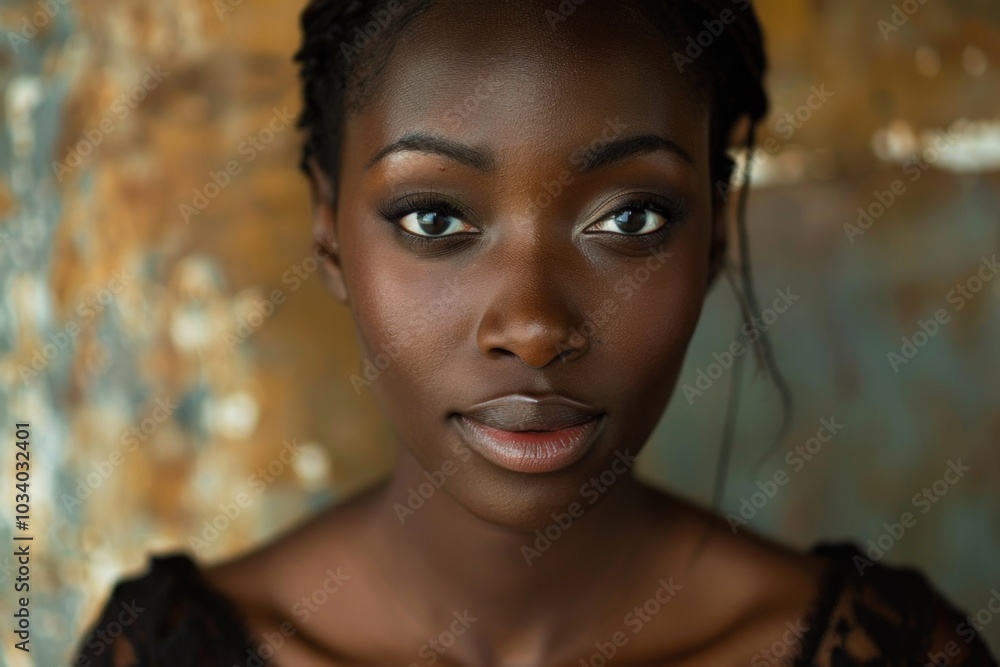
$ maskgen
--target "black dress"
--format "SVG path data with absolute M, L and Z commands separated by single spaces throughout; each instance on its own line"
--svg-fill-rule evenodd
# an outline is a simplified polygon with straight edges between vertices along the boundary
M 974 619 L 967 618 L 942 597 L 917 570 L 871 563 L 852 543 L 816 545 L 811 552 L 832 560 L 834 566 L 805 618 L 797 655 L 761 654 L 756 659 L 758 665 L 804 667 L 900 666 L 999 667 L 977 631 Z M 184 553 L 151 557 L 148 573 L 117 583 L 97 622 L 80 642 L 75 664 L 93 667 L 124 667 L 130 663 L 114 663 L 112 635 L 126 638 L 139 667 L 295 667 L 281 664 L 267 645 L 252 642 L 246 625 L 235 605 L 208 585 L 194 561 Z

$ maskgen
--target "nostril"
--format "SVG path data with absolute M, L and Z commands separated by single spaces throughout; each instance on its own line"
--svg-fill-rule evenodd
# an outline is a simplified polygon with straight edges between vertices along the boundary
M 518 344 L 515 340 L 509 345 L 495 345 L 489 349 L 488 355 L 495 359 L 510 357 L 518 359 L 534 368 L 541 368 L 557 361 L 563 363 L 577 359 L 584 353 L 588 346 L 588 339 L 579 332 L 574 330 L 557 341 L 551 339 L 547 341 L 539 340 Z
M 477 347 L 483 355 L 495 360 L 513 357 L 530 367 L 538 369 L 545 367 L 558 359 L 563 362 L 574 360 L 582 356 L 587 349 L 589 341 L 573 324 L 574 317 L 568 312 L 560 312 L 552 306 L 565 307 L 563 303 L 530 304 L 530 309 L 496 308 L 485 313 L 477 329 L 476 337 Z
M 575 354 L 577 350 L 572 348 L 562 350 L 557 356 L 556 359 L 564 363 L 569 360 L 569 358 Z

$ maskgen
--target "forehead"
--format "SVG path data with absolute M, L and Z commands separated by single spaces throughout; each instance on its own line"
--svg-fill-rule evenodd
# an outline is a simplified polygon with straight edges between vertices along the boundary
M 473 145 L 492 147 L 504 164 L 528 153 L 536 162 L 542 154 L 565 158 L 581 147 L 609 138 L 609 130 L 623 135 L 658 134 L 678 144 L 700 163 L 707 163 L 708 109 L 690 74 L 679 73 L 672 57 L 675 46 L 639 12 L 620 2 L 589 0 L 581 4 L 528 1 L 437 0 L 397 35 L 390 54 L 374 80 L 370 101 L 362 113 L 345 117 L 344 153 L 364 161 L 388 143 L 414 131 L 435 134 Z M 558 7 L 571 5 L 575 11 L 560 13 Z

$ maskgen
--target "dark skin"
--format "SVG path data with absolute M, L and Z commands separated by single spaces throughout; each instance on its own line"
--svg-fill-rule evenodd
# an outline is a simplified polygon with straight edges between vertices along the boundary
M 577 665 L 620 631 L 629 639 L 613 659 L 616 665 L 744 665 L 805 614 L 825 571 L 821 562 L 743 532 L 735 537 L 724 521 L 637 479 L 620 454 L 637 455 L 666 408 L 713 276 L 712 239 L 723 233 L 723 203 L 714 196 L 709 169 L 709 105 L 672 66 L 669 43 L 641 19 L 608 3 L 585 5 L 554 31 L 543 17 L 548 4 L 526 3 L 513 13 L 488 3 L 444 1 L 402 33 L 367 109 L 346 119 L 338 192 L 315 161 L 311 175 L 315 242 L 329 254 L 324 278 L 331 294 L 352 310 L 363 357 L 400 350 L 369 389 L 397 434 L 398 457 L 391 477 L 246 557 L 205 570 L 210 583 L 236 602 L 259 640 L 290 620 L 296 628 L 273 657 L 277 665 L 430 664 L 420 647 L 454 625 L 456 611 L 477 619 L 435 660 L 436 665 Z M 450 418 L 475 402 L 512 392 L 566 394 L 605 411 L 604 431 L 584 457 L 562 470 L 537 474 L 514 472 L 495 465 L 465 445 Z M 435 221 L 451 235 L 416 247 L 379 214 L 379 203 L 432 191 L 461 206 L 463 215 L 439 214 Z M 667 140 L 582 173 L 579 148 L 643 136 Z M 371 156 L 414 131 L 460 145 L 466 161 L 428 149 L 396 151 L 366 169 Z M 622 621 L 672 578 L 676 595 L 636 631 Z M 528 559 L 524 551 L 575 502 L 585 510 L 547 549 Z M 304 621 L 300 599 L 311 596 L 337 567 L 349 579 Z M 446 481 L 417 511 L 399 513 L 430 471 L 447 471 Z M 622 232 L 614 217 L 636 200 L 656 202 L 662 212 L 634 206 L 643 234 Z M 539 196 L 562 175 L 562 192 L 549 200 Z M 714 533 L 703 552 L 695 553 L 707 521 Z M 403 214 L 399 223 L 419 232 L 415 215 Z

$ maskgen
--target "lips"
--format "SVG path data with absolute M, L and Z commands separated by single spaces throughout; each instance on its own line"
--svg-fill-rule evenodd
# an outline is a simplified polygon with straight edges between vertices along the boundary
M 585 453 L 596 438 L 604 422 L 603 413 L 595 408 L 561 395 L 532 396 L 525 394 L 514 394 L 493 399 L 476 405 L 456 415 L 456 424 L 463 437 L 473 449 L 498 466 L 517 472 L 536 473 L 554 471 L 571 465 Z
M 551 394 L 539 397 L 535 397 L 525 394 L 511 394 L 480 403 L 460 414 L 492 428 L 507 431 L 555 431 L 584 423 L 598 415 L 599 411 L 587 405 L 560 395 Z

